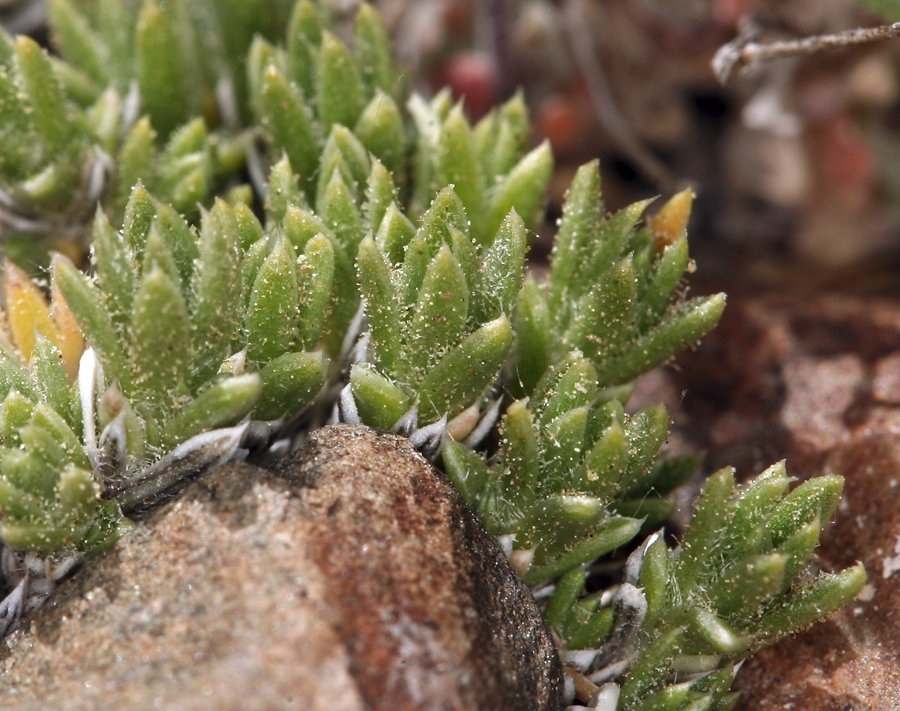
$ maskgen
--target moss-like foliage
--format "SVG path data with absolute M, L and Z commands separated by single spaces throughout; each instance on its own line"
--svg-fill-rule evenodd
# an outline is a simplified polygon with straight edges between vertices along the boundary
M 624 709 L 729 709 L 732 666 L 759 647 L 812 622 L 852 599 L 865 577 L 859 567 L 809 580 L 806 565 L 841 492 L 839 477 L 817 478 L 792 490 L 780 464 L 739 488 L 728 470 L 709 479 L 689 529 L 676 549 L 648 530 L 663 525 L 673 505 L 668 495 L 698 468 L 698 458 L 660 456 L 670 421 L 664 408 L 627 409 L 634 380 L 701 338 L 721 317 L 724 295 L 685 299 L 682 283 L 691 266 L 685 234 L 693 196 L 680 192 L 648 220 L 643 202 L 607 216 L 596 161 L 580 168 L 568 192 L 546 280 L 529 275 L 526 259 L 554 164 L 547 144 L 528 150 L 529 119 L 518 96 L 473 125 L 445 91 L 430 100 L 407 94 L 376 12 L 365 4 L 338 37 L 328 11 L 310 2 L 136 2 L 53 0 L 50 30 L 60 54 L 53 57 L 28 38 L 0 37 L 0 224 L 8 255 L 3 277 L 5 311 L 0 348 L 0 541 L 19 559 L 39 553 L 54 561 L 87 555 L 114 544 L 136 514 L 211 465 L 234 457 L 275 457 L 311 427 L 339 419 L 403 434 L 436 459 L 489 529 L 508 547 L 513 565 L 538 594 L 586 701 Z M 633 550 L 617 584 L 604 594 L 587 591 L 590 565 L 616 550 Z M 0 631 L 11 629 L 22 610 L 32 606 L 26 577 L 0 610 Z M 20 267 L 49 266 L 50 298 Z M 47 564 L 47 578 L 62 576 L 66 566 Z

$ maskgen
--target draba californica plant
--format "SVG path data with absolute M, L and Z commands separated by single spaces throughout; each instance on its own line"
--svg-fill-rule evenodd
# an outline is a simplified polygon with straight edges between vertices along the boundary
M 606 215 L 596 161 L 579 169 L 567 193 L 546 278 L 530 275 L 526 259 L 553 167 L 547 144 L 528 150 L 529 120 L 521 97 L 515 97 L 473 125 L 446 91 L 428 99 L 407 92 L 376 11 L 364 4 L 348 20 L 325 2 L 134 2 L 54 0 L 48 6 L 55 56 L 25 37 L 0 36 L 0 227 L 6 252 L 0 337 L 0 562 L 9 594 L 0 606 L 0 632 L 7 633 L 80 561 L 113 545 L 141 513 L 217 463 L 236 458 L 268 459 L 293 449 L 312 428 L 340 420 L 405 435 L 447 474 L 533 590 L 559 640 L 572 708 L 664 710 L 727 709 L 735 703 L 729 686 L 737 663 L 755 650 L 816 621 L 851 600 L 866 579 L 861 565 L 828 575 L 812 573 L 810 558 L 842 492 L 839 476 L 815 478 L 792 489 L 782 463 L 741 486 L 726 469 L 707 480 L 686 533 L 675 548 L 666 543 L 664 525 L 673 505 L 670 494 L 697 469 L 699 457 L 661 455 L 670 422 L 664 407 L 627 408 L 635 379 L 692 344 L 716 324 L 724 307 L 723 295 L 687 298 L 689 190 L 675 195 L 650 219 L 644 202 Z

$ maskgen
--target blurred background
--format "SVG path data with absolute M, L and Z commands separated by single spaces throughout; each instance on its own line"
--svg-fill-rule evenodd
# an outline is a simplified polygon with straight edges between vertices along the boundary
M 700 263 L 699 288 L 727 286 L 731 293 L 762 287 L 892 292 L 897 286 L 893 271 L 900 261 L 900 114 L 898 83 L 899 39 L 766 63 L 734 76 L 725 87 L 714 78 L 710 63 L 717 49 L 735 37 L 742 22 L 756 21 L 763 41 L 796 38 L 873 25 L 900 18 L 900 3 L 892 0 L 628 0 L 383 0 L 376 3 L 386 18 L 414 87 L 426 94 L 449 85 L 474 119 L 521 87 L 535 117 L 535 140 L 550 138 L 559 161 L 548 217 L 551 225 L 571 173 L 582 162 L 599 156 L 604 170 L 605 201 L 610 210 L 653 195 L 666 196 L 685 184 L 694 185 L 698 198 L 691 234 L 693 252 Z

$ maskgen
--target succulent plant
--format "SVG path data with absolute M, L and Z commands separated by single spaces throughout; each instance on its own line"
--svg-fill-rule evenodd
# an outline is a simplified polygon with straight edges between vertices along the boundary
M 738 698 L 728 690 L 738 662 L 779 637 L 803 629 L 845 604 L 863 585 L 867 576 L 861 563 L 836 573 L 811 574 L 807 565 L 823 526 L 831 518 L 842 494 L 843 480 L 835 474 L 811 479 L 789 491 L 789 479 L 782 461 L 738 488 L 732 469 L 719 470 L 707 480 L 688 529 L 675 549 L 667 548 L 662 531 L 650 535 L 627 559 L 622 583 L 603 600 L 601 594 L 582 596 L 587 573 L 581 568 L 573 568 L 560 579 L 547 603 L 546 615 L 568 646 L 562 657 L 584 675 L 580 683 L 591 686 L 600 709 L 648 709 L 731 708 Z
M 647 219 L 643 202 L 606 216 L 596 161 L 578 170 L 567 196 L 546 280 L 528 274 L 527 255 L 553 166 L 549 145 L 528 149 L 529 123 L 522 99 L 516 96 L 473 125 L 446 91 L 430 99 L 407 94 L 376 11 L 364 4 L 351 23 L 347 45 L 332 31 L 326 2 L 171 3 L 55 0 L 49 18 L 61 55 L 53 58 L 29 39 L 1 37 L 0 228 L 9 256 L 4 269 L 5 335 L 0 348 L 0 529 L 3 573 L 13 590 L 0 606 L 0 632 L 9 632 L 76 562 L 113 544 L 135 517 L 219 461 L 279 456 L 313 427 L 338 419 L 404 434 L 444 469 L 543 604 L 582 701 L 602 709 L 729 709 L 731 672 L 741 658 L 848 602 L 865 580 L 861 567 L 810 579 L 808 561 L 841 492 L 839 477 L 816 478 L 788 492 L 788 477 L 780 464 L 739 488 L 727 469 L 710 477 L 681 545 L 670 548 L 659 531 L 673 506 L 669 494 L 696 471 L 700 458 L 661 456 L 670 417 L 661 405 L 631 412 L 627 402 L 636 378 L 702 338 L 723 313 L 724 295 L 686 299 L 682 281 L 692 267 L 685 236 L 693 195 L 679 192 Z M 588 592 L 593 562 L 617 550 L 632 551 L 618 581 L 602 592 Z M 49 302 L 39 281 L 14 264 L 50 264 Z M 90 271 L 78 267 L 85 245 L 90 245 Z

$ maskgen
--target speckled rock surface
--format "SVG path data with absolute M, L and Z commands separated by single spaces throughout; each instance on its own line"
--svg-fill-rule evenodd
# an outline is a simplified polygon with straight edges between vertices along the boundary
M 677 437 L 691 447 L 706 449 L 708 470 L 733 463 L 746 478 L 774 461 L 786 457 L 790 474 L 801 479 L 825 472 L 841 473 L 846 479 L 845 496 L 833 524 L 823 535 L 820 564 L 826 569 L 838 569 L 862 560 L 870 579 L 857 601 L 814 628 L 757 655 L 744 666 L 736 681 L 743 694 L 741 711 L 883 711 L 900 708 L 900 308 L 895 302 L 838 297 L 811 299 L 773 298 L 731 301 L 722 324 L 695 353 L 683 358 L 681 370 L 669 372 L 668 391 L 689 393 L 676 410 Z
M 359 428 L 337 427 L 317 431 L 300 454 L 272 472 L 241 464 L 228 465 L 206 476 L 132 532 L 114 551 L 86 567 L 58 589 L 53 599 L 0 649 L 0 709 L 200 709 L 338 711 L 402 709 L 559 709 L 561 675 L 555 648 L 530 595 L 510 570 L 496 542 L 483 531 L 449 484 L 401 439 Z

